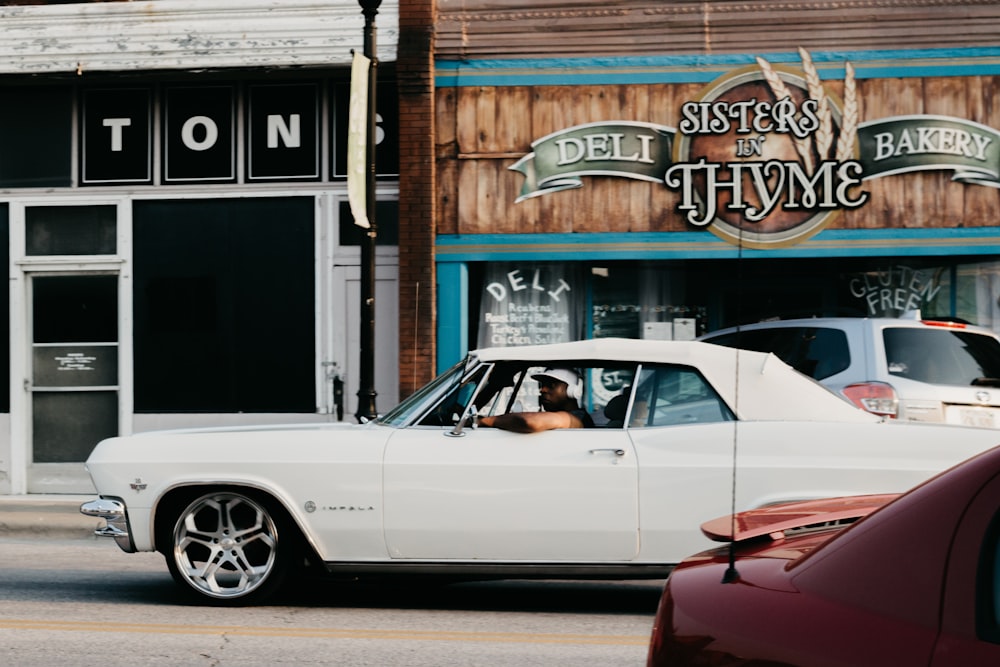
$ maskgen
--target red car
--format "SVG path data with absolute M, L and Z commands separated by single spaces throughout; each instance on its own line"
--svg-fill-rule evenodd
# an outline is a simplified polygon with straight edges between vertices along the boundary
M 798 503 L 744 513 L 707 523 L 702 530 L 709 536 L 732 544 L 686 559 L 669 575 L 656 615 L 648 657 L 648 667 L 884 667 L 888 666 L 969 667 L 1000 664 L 1000 446 L 979 455 L 935 477 L 901 496 L 873 496 Z

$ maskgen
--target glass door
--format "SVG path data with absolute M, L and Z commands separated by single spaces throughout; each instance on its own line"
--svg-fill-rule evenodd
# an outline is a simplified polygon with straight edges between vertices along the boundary
M 33 275 L 30 281 L 31 352 L 30 389 L 31 460 L 29 466 L 29 492 L 51 491 L 46 482 L 46 468 L 56 474 L 59 464 L 82 464 L 100 439 L 118 434 L 119 417 L 118 328 L 118 276 L 114 274 L 90 273 L 61 273 L 57 275 Z M 65 485 L 77 488 L 59 488 L 66 492 L 90 492 L 89 479 L 69 479 L 60 473 Z

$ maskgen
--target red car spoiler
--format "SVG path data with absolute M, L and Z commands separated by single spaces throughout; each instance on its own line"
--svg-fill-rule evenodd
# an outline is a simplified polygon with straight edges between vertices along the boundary
M 702 524 L 701 530 L 710 539 L 721 542 L 738 542 L 770 534 L 773 539 L 782 539 L 784 531 L 835 522 L 860 519 L 898 497 L 899 494 L 877 494 L 785 503 L 763 507 L 717 518 Z

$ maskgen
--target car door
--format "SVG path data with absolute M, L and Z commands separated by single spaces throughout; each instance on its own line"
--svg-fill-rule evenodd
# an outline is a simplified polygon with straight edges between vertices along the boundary
M 949 559 L 944 588 L 941 629 L 929 667 L 952 667 L 960 665 L 1000 665 L 1000 510 L 1000 477 L 994 477 L 973 499 L 958 525 Z
M 396 431 L 389 440 L 384 459 L 384 516 L 385 536 L 390 557 L 404 559 L 584 562 L 629 561 L 639 552 L 637 459 L 623 427 L 566 429 L 529 434 L 514 433 L 493 428 L 455 428 L 447 426 L 414 426 Z

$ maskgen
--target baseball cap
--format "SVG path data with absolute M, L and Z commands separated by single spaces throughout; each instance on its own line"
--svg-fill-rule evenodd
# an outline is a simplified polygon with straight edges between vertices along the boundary
M 579 376 L 575 371 L 565 368 L 554 368 L 550 367 L 539 373 L 531 376 L 536 381 L 542 378 L 550 378 L 565 383 L 570 386 L 574 386 L 580 381 Z

